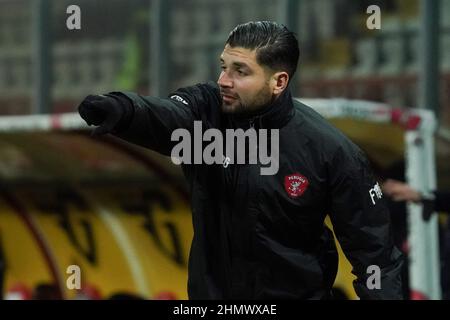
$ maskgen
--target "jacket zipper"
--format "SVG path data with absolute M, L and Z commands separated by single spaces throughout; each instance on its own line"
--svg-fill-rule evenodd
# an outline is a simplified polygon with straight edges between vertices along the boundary
M 256 145 L 254 146 L 249 145 L 249 148 L 255 148 L 256 155 L 258 152 L 258 134 L 256 129 L 255 128 L 255 123 L 258 119 L 258 125 L 260 125 L 261 117 L 254 117 L 249 120 L 250 129 L 254 129 L 256 133 L 256 137 L 257 141 L 256 140 Z M 249 149 L 248 150 L 249 152 Z
M 258 116 L 260 117 L 255 117 L 250 119 L 249 122 L 249 124 L 250 128 L 256 129 L 255 128 L 255 123 L 257 123 L 257 125 L 258 129 L 262 128 L 262 117 Z
M 251 128 L 255 129 L 254 128 L 255 122 L 255 118 L 253 118 L 249 120 L 250 129 Z

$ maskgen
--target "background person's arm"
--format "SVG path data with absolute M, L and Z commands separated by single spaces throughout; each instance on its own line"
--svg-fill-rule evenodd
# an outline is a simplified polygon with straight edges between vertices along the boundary
M 433 211 L 445 212 L 450 213 L 450 192 L 446 191 L 442 191 L 438 190 L 430 192 L 426 194 L 420 192 L 416 190 L 406 183 L 396 180 L 388 179 L 383 185 L 383 191 L 395 201 L 401 201 L 424 202 L 431 203 Z

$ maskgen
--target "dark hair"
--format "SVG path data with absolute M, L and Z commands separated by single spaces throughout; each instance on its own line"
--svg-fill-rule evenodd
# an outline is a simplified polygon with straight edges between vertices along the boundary
M 288 72 L 290 79 L 294 74 L 297 67 L 299 56 L 299 47 L 298 42 L 293 32 L 289 31 L 286 27 L 275 22 L 267 21 L 254 21 L 238 25 L 231 31 L 226 43 L 232 47 L 241 47 L 252 50 L 256 49 L 256 58 L 258 63 L 274 70 L 282 70 Z

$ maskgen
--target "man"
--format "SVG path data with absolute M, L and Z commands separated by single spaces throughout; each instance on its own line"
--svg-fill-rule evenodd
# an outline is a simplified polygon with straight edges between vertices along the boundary
M 80 116 L 90 124 L 99 125 L 94 134 L 111 133 L 130 142 L 170 155 L 174 144 L 170 137 L 177 128 L 185 128 L 191 133 L 194 129 L 194 121 L 201 121 L 204 128 L 256 130 L 264 129 L 279 130 L 279 146 L 272 140 L 270 148 L 279 154 L 279 168 L 274 175 L 261 175 L 261 162 L 254 164 L 229 162 L 220 164 L 181 164 L 190 186 L 194 234 L 190 252 L 188 290 L 190 299 L 320 299 L 327 298 L 335 278 L 337 267 L 337 255 L 332 234 L 324 225 L 325 214 L 330 214 L 338 238 L 353 267 L 357 279 L 354 284 L 356 291 L 361 298 L 374 299 L 401 299 L 400 270 L 403 262 L 400 252 L 393 246 L 388 214 L 378 184 L 374 181 L 363 153 L 341 133 L 310 108 L 292 99 L 288 86 L 297 68 L 299 53 L 298 43 L 294 35 L 285 27 L 272 22 L 250 22 L 236 27 L 230 34 L 220 58 L 222 70 L 217 83 L 210 82 L 176 90 L 168 99 L 140 96 L 133 93 L 114 92 L 103 96 L 88 96 L 79 107 Z M 373 264 L 380 269 L 380 285 L 378 289 L 367 286 L 367 279 L 373 274 L 367 271 Z M 253 151 L 257 146 L 249 146 Z

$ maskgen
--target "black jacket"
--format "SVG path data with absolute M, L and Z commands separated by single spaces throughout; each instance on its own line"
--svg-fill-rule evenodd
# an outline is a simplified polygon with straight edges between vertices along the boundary
M 128 108 L 115 135 L 129 141 L 169 156 L 175 143 L 171 141 L 171 132 L 179 127 L 192 131 L 194 120 L 202 120 L 203 130 L 210 128 L 253 128 L 279 129 L 279 169 L 277 175 L 260 175 L 260 164 L 206 165 L 181 165 L 190 186 L 194 235 L 190 252 L 188 290 L 190 299 L 266 299 L 320 299 L 326 297 L 334 281 L 337 268 L 337 254 L 332 234 L 324 225 L 325 215 L 330 215 L 337 237 L 353 267 L 353 273 L 358 277 L 353 286 L 361 299 L 402 299 L 400 272 L 403 261 L 401 254 L 393 245 L 389 216 L 383 199 L 379 193 L 365 157 L 359 148 L 312 109 L 292 99 L 288 89 L 270 106 L 253 116 L 241 117 L 220 113 L 221 100 L 216 83 L 210 82 L 177 90 L 167 99 L 140 96 L 133 93 L 113 93 Z M 381 268 L 381 289 L 367 289 L 366 280 L 374 272 L 367 270 L 371 264 Z

